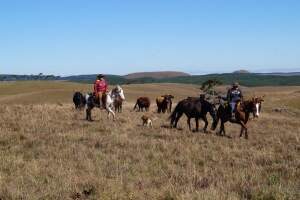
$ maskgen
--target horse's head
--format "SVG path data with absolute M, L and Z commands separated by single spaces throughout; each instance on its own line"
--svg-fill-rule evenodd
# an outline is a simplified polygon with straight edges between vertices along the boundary
M 260 114 L 262 103 L 264 100 L 263 98 L 264 96 L 260 97 L 253 97 L 251 101 L 252 102 L 252 106 L 253 108 L 252 107 L 253 116 L 258 118 Z
M 118 96 L 123 100 L 125 100 L 125 97 L 124 92 L 120 85 L 117 85 L 114 90 L 113 90 L 116 96 Z

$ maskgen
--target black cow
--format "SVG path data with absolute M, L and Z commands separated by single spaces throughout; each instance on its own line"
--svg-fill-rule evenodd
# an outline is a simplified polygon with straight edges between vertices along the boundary
M 75 92 L 73 96 L 73 102 L 75 106 L 75 109 L 80 109 L 84 108 L 86 104 L 86 100 L 83 95 L 83 94 L 79 92 Z

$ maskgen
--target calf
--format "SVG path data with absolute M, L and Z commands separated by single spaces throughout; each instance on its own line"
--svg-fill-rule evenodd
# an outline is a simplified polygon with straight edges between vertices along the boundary
M 149 111 L 150 103 L 150 99 L 147 97 L 139 97 L 137 100 L 135 105 L 133 109 L 135 110 L 138 106 L 138 111 L 143 111 L 144 108 L 146 110 L 144 111 Z
M 158 113 L 162 113 L 161 112 L 165 113 L 166 111 L 170 113 L 172 108 L 172 100 L 174 97 L 173 95 L 167 94 L 168 95 L 164 95 L 156 98 L 157 110 Z
M 86 104 L 86 100 L 83 95 L 83 94 L 79 92 L 75 92 L 73 96 L 73 102 L 75 106 L 75 109 L 80 109 L 84 108 Z
M 119 97 L 115 99 L 114 103 L 114 107 L 115 111 L 120 113 L 121 111 L 122 113 L 122 106 L 123 100 Z

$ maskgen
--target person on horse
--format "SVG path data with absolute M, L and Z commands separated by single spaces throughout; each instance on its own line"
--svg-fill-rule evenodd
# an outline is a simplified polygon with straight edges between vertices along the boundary
M 103 78 L 106 77 L 102 74 L 98 74 L 100 75 L 97 75 L 97 78 L 94 84 L 94 93 L 96 97 L 96 100 L 99 101 L 99 107 L 102 108 L 104 107 L 102 100 L 103 95 L 108 91 L 108 84 L 106 80 Z
M 243 96 L 242 92 L 239 88 L 239 84 L 238 82 L 234 82 L 232 86 L 233 87 L 229 89 L 227 93 L 227 99 L 231 109 L 231 119 L 234 120 L 235 120 L 235 113 L 236 105 L 237 101 L 241 101 L 243 100 Z

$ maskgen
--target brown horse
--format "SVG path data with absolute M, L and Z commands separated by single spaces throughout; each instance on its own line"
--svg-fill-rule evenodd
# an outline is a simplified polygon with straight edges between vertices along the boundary
M 217 120 L 213 123 L 212 128 L 212 130 L 215 130 L 217 126 L 219 120 L 221 120 L 221 124 L 219 132 L 217 132 L 218 135 L 222 135 L 225 136 L 225 128 L 224 124 L 228 121 L 232 123 L 236 123 L 241 125 L 240 137 L 242 137 L 243 133 L 245 133 L 245 138 L 248 139 L 248 132 L 247 123 L 249 120 L 249 116 L 252 112 L 254 117 L 258 117 L 260 113 L 261 105 L 263 101 L 263 97 L 256 97 L 249 100 L 242 102 L 241 101 L 237 102 L 235 115 L 235 119 L 233 122 L 231 119 L 231 109 L 229 105 L 220 105 L 217 111 Z
M 176 128 L 177 124 L 182 115 L 184 114 L 188 117 L 187 122 L 190 131 L 192 130 L 190 120 L 195 117 L 196 127 L 196 131 L 198 131 L 199 127 L 199 119 L 202 119 L 205 123 L 203 130 L 206 134 L 206 130 L 208 125 L 208 121 L 206 116 L 208 112 L 209 112 L 215 124 L 217 123 L 216 120 L 216 114 L 215 105 L 211 103 L 200 97 L 200 98 L 193 97 L 189 97 L 189 98 L 179 101 L 177 105 L 172 113 L 169 118 L 171 121 L 170 126 Z

